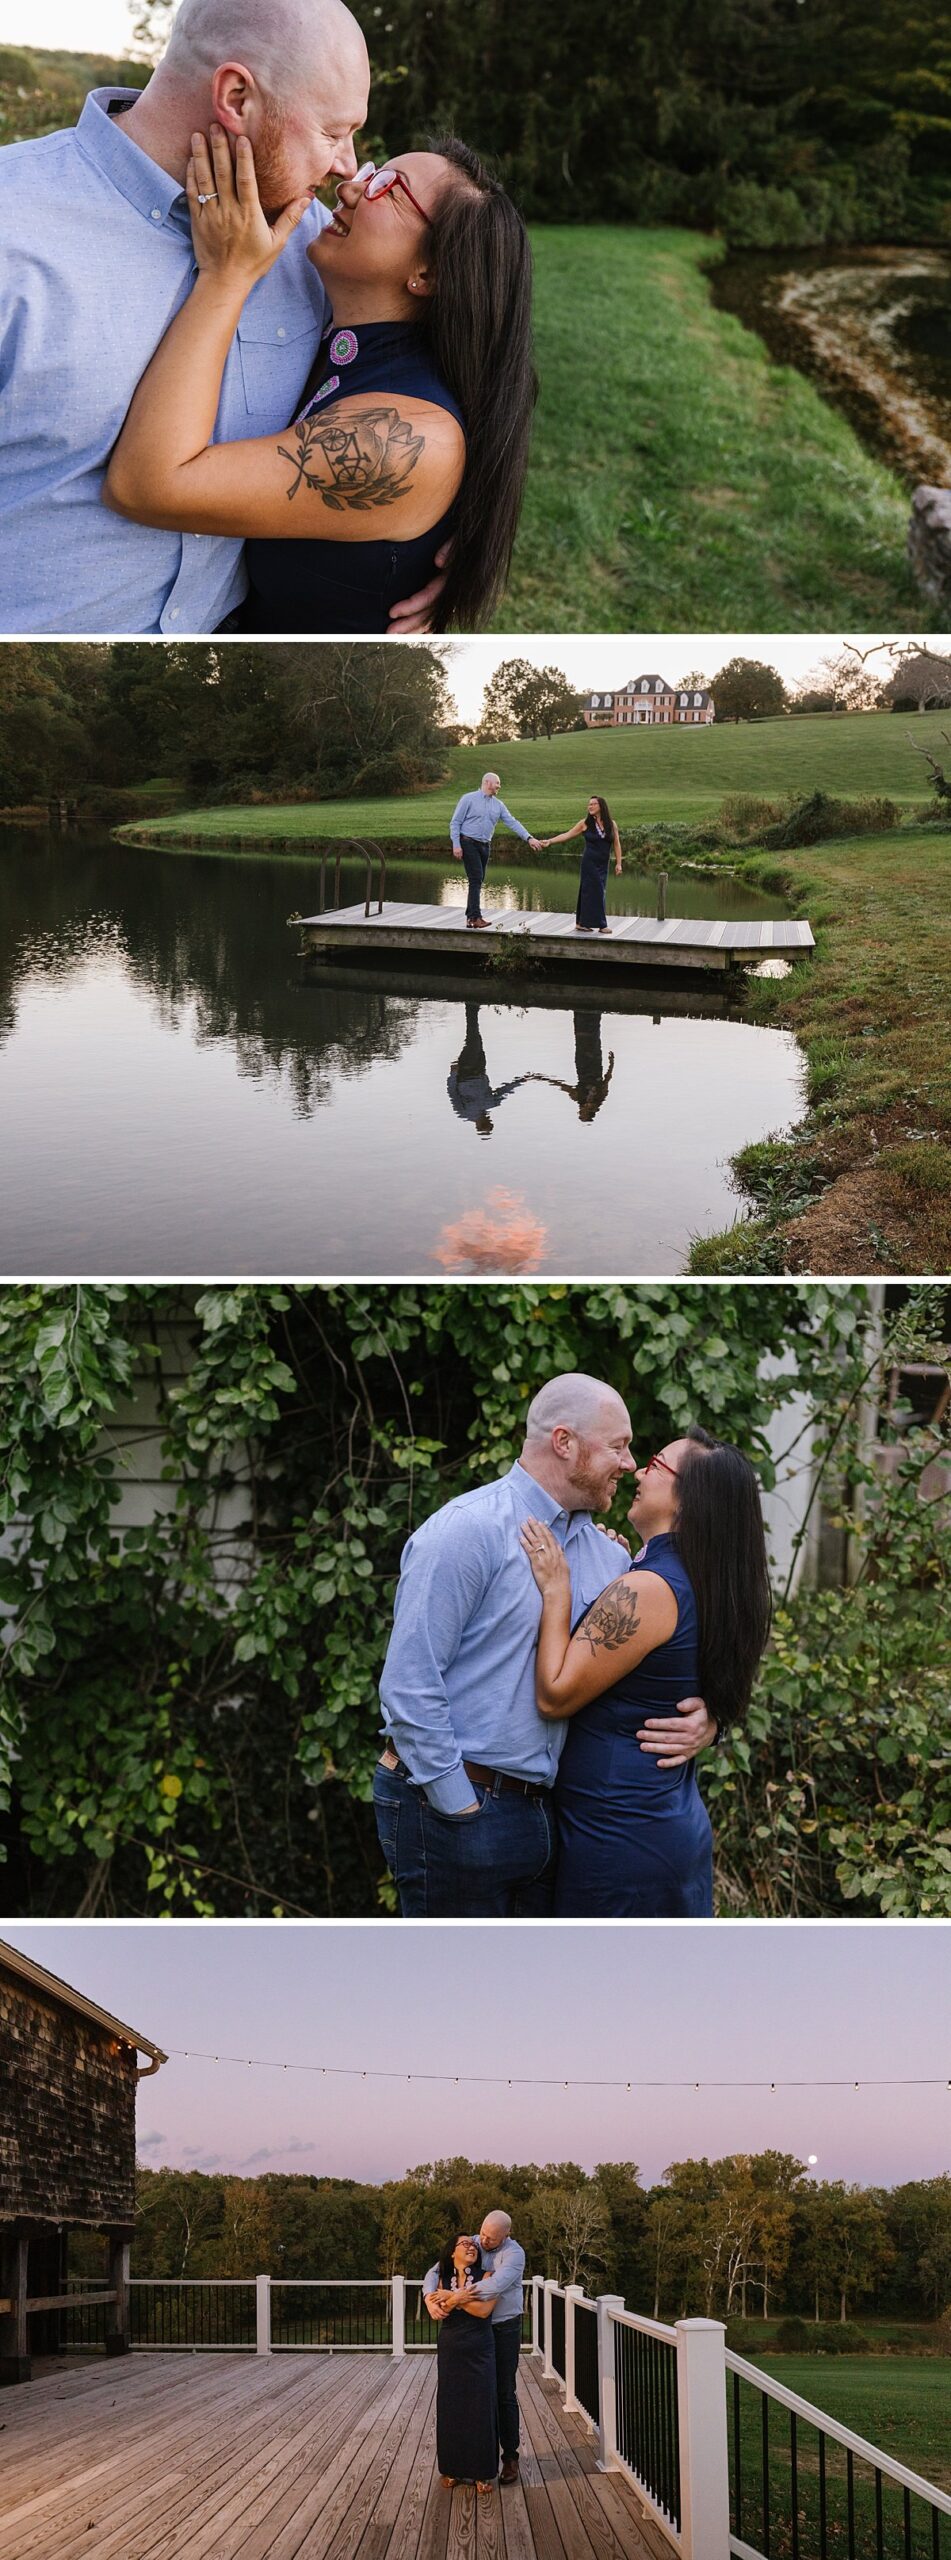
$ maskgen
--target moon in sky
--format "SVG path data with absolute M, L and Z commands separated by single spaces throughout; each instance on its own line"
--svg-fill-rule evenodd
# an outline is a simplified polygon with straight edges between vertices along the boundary
M 811 2154 L 807 2156 L 807 2166 L 813 2166 L 818 2165 L 818 2155 Z

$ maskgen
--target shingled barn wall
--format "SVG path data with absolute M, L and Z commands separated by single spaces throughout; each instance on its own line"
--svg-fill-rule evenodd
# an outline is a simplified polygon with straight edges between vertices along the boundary
M 5 1974 L 0 1965 L 0 2052 L 4 2060 L 5 2093 L 0 2113 L 0 2221 L 64 2222 L 103 2228 L 132 2224 L 134 2213 L 136 2053 L 93 2022 L 62 2008 L 35 1988 Z

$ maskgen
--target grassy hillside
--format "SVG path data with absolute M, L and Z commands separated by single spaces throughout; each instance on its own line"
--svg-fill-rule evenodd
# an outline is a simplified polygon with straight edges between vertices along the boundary
M 758 337 L 713 305 L 705 268 L 718 253 L 709 237 L 688 231 L 553 227 L 535 231 L 537 360 L 541 386 L 527 496 L 509 590 L 494 627 L 503 631 L 774 630 L 939 628 L 939 608 L 923 603 L 904 557 L 911 492 L 863 447 L 848 421 L 795 369 L 775 363 Z
M 816 934 L 816 956 L 783 979 L 751 979 L 746 1000 L 752 1018 L 794 1030 L 806 1051 L 809 1112 L 791 1139 L 746 1149 L 735 1163 L 759 1214 L 695 1245 L 689 1268 L 698 1273 L 827 1272 L 945 1273 L 951 1266 L 951 1056 L 947 1035 L 951 981 L 951 837 L 925 829 L 832 843 L 772 858 L 771 874 L 779 862 L 799 912 L 809 916 Z
M 914 718 L 874 712 L 860 715 L 796 717 L 693 731 L 679 728 L 616 730 L 452 751 L 448 781 L 407 798 L 369 799 L 258 808 L 221 807 L 184 813 L 154 829 L 156 840 L 174 841 L 176 835 L 261 838 L 369 833 L 381 839 L 424 840 L 444 834 L 459 792 L 476 786 L 490 751 L 497 757 L 506 802 L 532 831 L 546 833 L 575 822 L 592 790 L 603 790 L 620 825 L 663 819 L 697 820 L 714 815 L 725 795 L 745 791 L 770 798 L 822 788 L 844 798 L 878 792 L 911 804 L 928 802 L 926 766 L 911 750 L 908 734 L 940 756 L 949 715 L 935 712 Z
M 31 138 L 75 124 L 89 89 L 106 86 L 134 88 L 143 86 L 150 68 L 147 64 L 98 55 L 0 45 L 0 145 Z

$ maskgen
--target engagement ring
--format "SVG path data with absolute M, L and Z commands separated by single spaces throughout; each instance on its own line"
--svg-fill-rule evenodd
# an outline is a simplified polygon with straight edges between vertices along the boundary
M 207 193 L 198 193 L 198 203 L 201 208 L 210 201 L 217 200 L 218 191 L 210 191 Z

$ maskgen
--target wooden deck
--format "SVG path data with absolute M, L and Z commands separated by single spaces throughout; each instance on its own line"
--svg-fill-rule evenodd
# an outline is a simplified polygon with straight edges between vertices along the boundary
M 614 917 L 610 936 L 576 934 L 572 914 L 556 912 L 509 912 L 495 915 L 488 933 L 467 933 L 463 906 L 416 905 L 390 900 L 366 915 L 363 903 L 299 919 L 306 953 L 326 958 L 334 955 L 384 958 L 393 953 L 491 968 L 493 945 L 502 937 L 507 959 L 518 939 L 525 939 L 527 960 L 550 962 L 588 975 L 596 970 L 604 980 L 639 968 L 722 972 L 770 957 L 795 956 L 812 950 L 815 941 L 809 923 L 797 920 L 716 921 L 638 916 Z
M 541 2383 L 539 2368 L 522 2358 L 519 2381 L 523 2444 L 521 2485 L 479 2497 L 471 2487 L 443 2490 L 435 2470 L 435 2355 L 281 2354 L 270 2357 L 138 2352 L 125 2359 L 56 2370 L 1 2395 L 0 2560 L 249 2560 L 671 2560 L 671 2544 L 642 2511 L 624 2476 L 598 2472 L 592 2435 L 582 2419 L 565 2416 L 557 2386 Z

